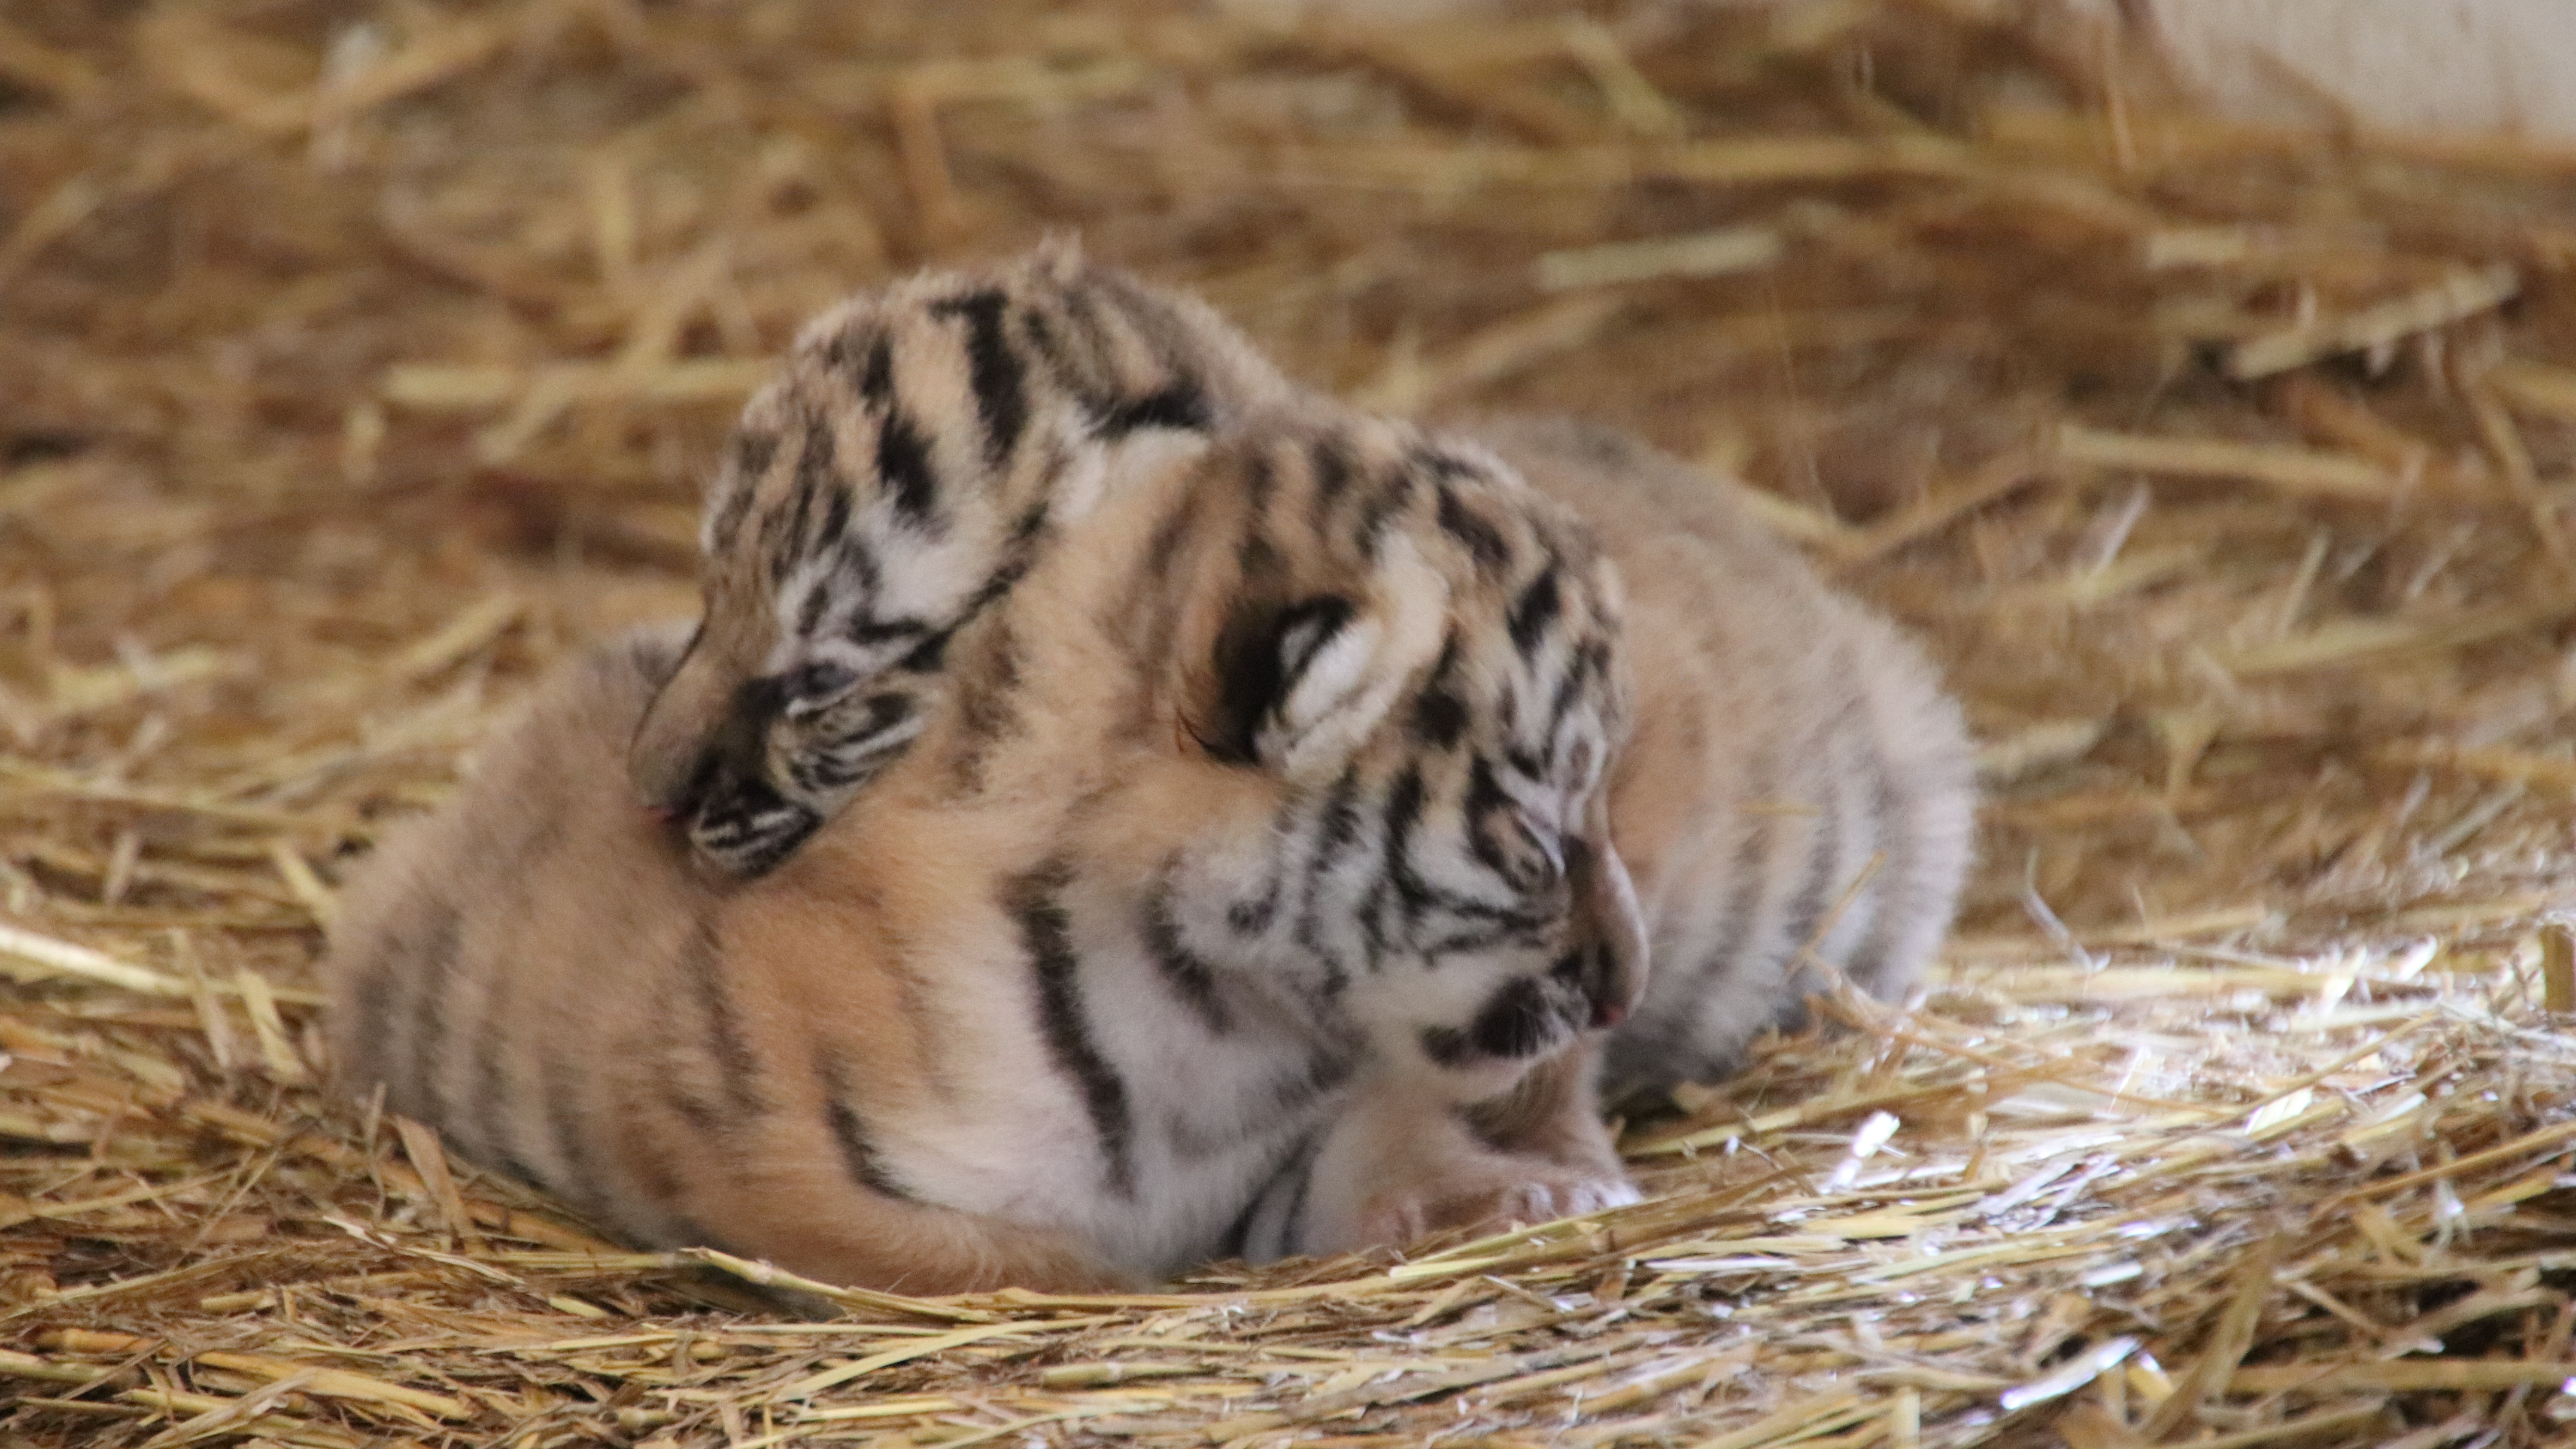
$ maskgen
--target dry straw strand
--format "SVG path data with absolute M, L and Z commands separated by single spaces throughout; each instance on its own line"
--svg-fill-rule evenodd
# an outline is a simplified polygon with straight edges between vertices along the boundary
M 1252 1 L 648 7 L 622 0 L 289 4 L 20 8 L 0 31 L 0 1081 L 0 1439 L 32 1445 L 1052 1443 L 1772 1445 L 2539 1445 L 2564 1432 L 2576 1249 L 2576 977 L 2571 979 L 2564 512 L 2576 498 L 2576 158 L 2548 143 L 2250 124 L 2191 111 L 2123 44 L 2050 7 L 1940 0 L 1622 1 L 1563 16 L 1386 17 Z M 389 822 L 441 799 L 477 738 L 582 640 L 693 608 L 694 503 L 727 421 L 816 308 L 902 270 L 1070 229 L 1095 253 L 1217 297 L 1295 374 L 1392 409 L 1575 412 L 1716 465 L 1722 487 L 1928 644 L 1985 740 L 1981 866 L 1944 963 L 1900 1011 L 1828 995 L 1812 1028 L 1763 1038 L 1743 1077 L 1640 1111 L 1624 1139 L 1647 1201 L 1580 1219 L 1326 1263 L 1221 1264 L 1150 1293 L 931 1300 L 811 1282 L 711 1249 L 639 1252 L 318 1081 L 314 963 L 342 875 Z

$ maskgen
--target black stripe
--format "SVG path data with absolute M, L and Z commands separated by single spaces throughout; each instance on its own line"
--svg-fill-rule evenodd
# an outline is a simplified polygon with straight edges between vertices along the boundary
M 1484 470 L 1466 459 L 1437 447 L 1424 447 L 1416 450 L 1412 456 L 1413 465 L 1423 469 L 1443 484 L 1456 480 L 1471 479 L 1490 482 Z
M 1496 877 L 1517 890 L 1527 885 L 1497 837 L 1497 828 L 1511 828 L 1508 817 L 1515 803 L 1501 788 L 1489 760 L 1477 754 L 1470 765 L 1469 784 L 1464 810 L 1470 853 Z M 1524 769 L 1524 773 L 1536 778 L 1537 771 Z
M 1185 498 L 1156 524 L 1144 556 L 1141 578 L 1159 580 L 1168 576 L 1196 513 L 1191 501 Z
M 866 615 L 882 585 L 882 567 L 873 549 L 862 535 L 845 533 L 840 542 L 832 571 L 837 577 L 855 584 L 860 597 L 870 601 L 870 605 L 855 611 L 862 616 Z
M 1423 876 L 1412 858 L 1411 845 L 1419 828 L 1428 793 L 1419 761 L 1408 765 L 1390 790 L 1385 809 L 1386 832 L 1384 841 L 1385 883 L 1393 889 L 1408 928 L 1418 927 L 1426 914 L 1435 907 L 1455 917 L 1491 923 L 1509 930 L 1528 930 L 1538 921 L 1526 911 L 1510 906 L 1498 906 L 1434 885 Z
M 725 1117 L 715 1104 L 688 1088 L 674 1076 L 667 1076 L 660 1088 L 663 1103 L 702 1133 L 715 1133 L 725 1125 Z M 664 1072 L 676 1074 L 681 1068 L 676 1053 L 678 1043 L 669 1041 L 663 1054 Z
M 917 645 L 896 661 L 895 668 L 917 674 L 934 674 L 942 669 L 946 650 L 955 632 L 955 626 L 931 632 Z
M 1114 440 L 1143 428 L 1154 428 L 1205 431 L 1211 426 L 1212 410 L 1202 386 L 1193 378 L 1181 377 L 1150 393 L 1114 401 L 1096 423 L 1100 436 Z
M 1373 973 L 1382 969 L 1391 941 L 1386 919 L 1388 906 L 1395 898 L 1395 893 L 1385 877 L 1380 875 L 1372 884 L 1359 913 L 1366 964 Z
M 745 482 L 755 481 L 766 473 L 774 457 L 780 441 L 775 433 L 747 428 L 737 432 L 733 440 L 733 460 L 735 474 Z
M 1559 616 L 1562 605 L 1557 565 L 1552 561 L 1523 592 L 1513 605 L 1508 616 L 1507 628 L 1517 650 L 1525 659 L 1532 654 L 1542 634 Z
M 899 517 L 926 530 L 937 521 L 937 484 L 930 459 L 928 442 L 904 412 L 890 409 L 880 426 L 876 463 L 879 474 L 894 490 L 894 504 Z
M 1889 774 L 1885 757 L 1874 746 L 1860 751 L 1862 768 L 1868 777 L 1868 813 L 1864 831 L 1883 856 L 1869 890 L 1872 914 L 1869 927 L 1844 964 L 1845 973 L 1865 990 L 1871 990 L 1887 968 L 1886 957 L 1899 915 L 1911 903 L 1900 889 L 1911 867 L 1912 833 L 1894 827 L 1896 814 L 1903 804 Z
M 1049 501 L 1040 499 L 1025 510 L 1013 526 L 1012 543 L 1024 547 L 1031 547 L 1045 528 L 1049 517 Z
M 510 1157 L 510 1134 L 491 1119 L 494 1105 L 510 1101 L 503 1050 L 509 1017 L 503 1010 L 505 988 L 515 980 L 516 973 L 503 970 L 494 972 L 478 1014 L 474 1077 L 467 1106 L 458 1115 L 457 1128 L 470 1130 L 469 1154 L 480 1160 L 497 1160 Z M 469 1131 L 456 1130 L 450 1136 L 466 1139 Z
M 642 1190 L 639 1195 L 651 1210 L 650 1227 L 640 1218 L 626 1219 L 638 1236 L 655 1243 L 668 1243 L 674 1216 L 667 1210 L 684 1192 L 686 1187 L 671 1153 L 672 1144 L 656 1136 L 638 1141 L 627 1165 L 634 1175 L 634 1185 Z
M 736 432 L 732 448 L 730 491 L 725 495 L 710 531 L 712 546 L 720 552 L 731 547 L 753 503 L 757 483 L 770 466 L 780 441 L 772 432 L 745 430 Z
M 916 617 L 901 617 L 889 620 L 860 617 L 854 619 L 842 636 L 849 642 L 859 644 L 886 643 L 921 637 L 930 631 L 930 625 Z
M 1306 1190 L 1320 1145 L 1321 1130 L 1310 1128 L 1304 1137 L 1295 1140 L 1267 1179 L 1251 1192 L 1245 1206 L 1221 1241 L 1220 1252 L 1233 1257 L 1249 1257 L 1252 1250 L 1251 1232 L 1283 1184 L 1295 1177 L 1296 1196 L 1280 1219 L 1276 1254 L 1285 1255 L 1294 1250 L 1296 1220 L 1302 1217 Z
M 1238 934 L 1257 935 L 1267 930 L 1275 917 L 1278 891 L 1278 878 L 1274 875 L 1266 882 L 1263 895 L 1255 899 L 1232 901 L 1228 908 L 1228 926 Z
M 1284 832 L 1272 832 L 1269 840 L 1267 868 L 1263 872 L 1262 888 L 1259 896 L 1248 899 L 1238 898 L 1229 902 L 1227 916 L 1229 928 L 1239 935 L 1256 935 L 1266 932 L 1275 921 L 1286 872 L 1280 866 L 1290 843 Z
M 1384 812 L 1385 827 L 1384 848 L 1388 879 L 1404 909 L 1407 924 L 1415 922 L 1432 901 L 1433 891 L 1412 863 L 1409 852 L 1410 838 L 1418 826 L 1427 794 L 1419 763 L 1409 764 L 1390 790 Z
M 836 477 L 826 513 L 811 546 L 811 552 L 818 553 L 838 547 L 846 533 L 852 506 L 852 490 Z
M 600 1154 L 594 1136 L 579 1111 L 578 1094 L 582 1079 L 577 1075 L 576 1058 L 572 1053 L 553 1053 L 539 1057 L 540 1086 L 548 1131 L 557 1157 L 566 1167 L 561 1180 L 546 1180 L 541 1184 L 579 1206 L 594 1207 L 608 1196 L 602 1191 Z
M 1438 521 L 1443 530 L 1469 550 L 1481 573 L 1497 573 L 1510 561 L 1510 550 L 1501 532 L 1463 503 L 1454 488 L 1444 480 L 1436 486 Z
M 1827 897 L 1833 886 L 1840 844 L 1839 826 L 1834 811 L 1833 774 L 1826 774 L 1827 796 L 1819 805 L 1807 843 L 1807 868 L 1797 890 L 1793 895 L 1781 924 L 1782 933 L 1778 946 L 1780 962 L 1784 969 L 1790 968 L 1799 950 L 1807 944 L 1829 903 Z
M 1019 312 L 1021 328 L 1031 349 L 1048 370 L 1068 389 L 1080 391 L 1078 384 L 1067 379 L 1067 375 L 1075 370 L 1055 337 L 1054 331 L 1033 301 Z
M 1303 1145 L 1291 1170 L 1297 1174 L 1296 1186 L 1289 1208 L 1282 1220 L 1280 1245 L 1283 1253 L 1294 1253 L 1302 1240 L 1302 1227 L 1308 1203 L 1315 1161 L 1320 1154 L 1322 1133 L 1318 1132 Z
M 1451 689 L 1449 683 L 1460 661 L 1461 644 L 1454 630 L 1445 639 L 1442 652 L 1414 705 L 1409 728 L 1416 742 L 1440 751 L 1454 748 L 1465 732 L 1469 717 L 1466 703 Z
M 1059 294 L 1066 334 L 1054 352 L 1060 371 L 1068 374 L 1068 385 L 1095 415 L 1112 410 L 1120 390 L 1116 357 L 1118 350 L 1099 311 L 1092 289 L 1072 288 Z M 1042 339 L 1045 335 L 1042 328 L 1033 338 Z
M 1424 1027 L 1419 1034 L 1420 1043 L 1425 1053 L 1434 1063 L 1443 1067 L 1454 1068 L 1467 1061 L 1471 1054 L 1468 1033 L 1457 1028 L 1442 1026 Z
M 859 384 L 862 397 L 869 404 L 880 407 L 891 405 L 895 395 L 893 372 L 894 363 L 891 337 L 880 331 L 870 343 Z
M 1327 434 L 1312 441 L 1309 448 L 1310 465 L 1315 481 L 1314 499 L 1318 523 L 1349 489 L 1353 479 L 1353 460 L 1346 440 L 1338 434 Z
M 1521 977 L 1501 988 L 1481 1009 L 1468 1030 L 1476 1050 L 1489 1057 L 1516 1059 L 1534 1054 L 1550 1042 L 1563 1019 L 1544 988 L 1533 978 Z
M 1007 617 L 996 621 L 980 666 L 966 675 L 955 688 L 957 733 L 952 745 L 950 771 L 955 787 L 967 793 L 982 790 L 983 766 L 994 744 L 1019 730 L 1021 722 L 1014 700 L 1022 682 L 1019 642 Z
M 338 1064 L 353 1086 L 371 1087 L 381 1081 L 392 1093 L 389 1066 L 384 1057 L 390 1032 L 394 995 L 381 950 L 358 968 L 352 993 L 355 1018 L 352 1060 Z
M 1179 428 L 1204 431 L 1213 423 L 1212 400 L 1186 361 L 1197 345 L 1188 339 L 1194 331 L 1161 296 L 1114 273 L 1095 274 L 1093 287 L 1067 292 L 1065 301 L 1069 314 L 1089 325 L 1106 361 L 1116 355 L 1107 338 L 1107 321 L 1095 306 L 1095 299 L 1112 303 L 1114 317 L 1130 339 L 1165 371 L 1166 379 L 1154 391 L 1140 395 L 1128 393 L 1122 383 L 1112 383 L 1117 395 L 1108 400 L 1096 427 L 1103 436 L 1114 439 L 1141 427 Z M 1102 375 L 1115 379 L 1114 363 Z
M 1350 1041 L 1345 1040 L 1316 1052 L 1299 1073 L 1276 1089 L 1272 1115 L 1281 1118 L 1292 1116 L 1351 1079 L 1359 1064 L 1359 1052 Z
M 1184 942 L 1172 908 L 1172 878 L 1178 862 L 1167 862 L 1156 886 L 1144 906 L 1141 929 L 1160 974 L 1211 1033 L 1222 1035 L 1232 1032 L 1234 1022 L 1218 994 L 1215 969 Z
M 1243 481 L 1247 497 L 1247 511 L 1256 516 L 1268 513 L 1278 488 L 1278 467 L 1269 452 L 1254 452 L 1243 460 Z
M 1386 478 L 1363 510 L 1358 523 L 1357 533 L 1369 558 L 1376 561 L 1386 526 L 1394 516 L 1410 504 L 1414 484 L 1410 475 L 1399 472 Z
M 699 920 L 683 953 L 681 966 L 704 1022 L 708 1046 L 716 1060 L 726 1102 L 736 1117 L 757 1115 L 769 1109 L 758 1088 L 759 1058 L 745 1037 L 727 988 L 720 940 L 711 921 Z
M 1268 580 L 1284 572 L 1284 561 L 1278 548 L 1264 535 L 1254 532 L 1245 535 L 1236 546 L 1236 559 L 1238 567 L 1248 580 Z
M 719 769 L 716 783 L 702 793 L 689 834 L 698 847 L 724 864 L 731 873 L 747 878 L 764 874 L 786 858 L 824 821 L 820 815 L 800 802 L 788 801 L 767 779 Z M 762 816 L 772 817 L 768 823 L 759 823 Z
M 746 1254 L 729 1245 L 726 1240 L 712 1233 L 694 1220 L 684 1217 L 674 1217 L 671 1221 L 673 1246 L 705 1248 L 742 1258 Z
M 1069 866 L 1054 863 L 1011 883 L 1005 905 L 1017 926 L 1035 974 L 1041 1025 L 1056 1063 L 1077 1081 L 1105 1158 L 1110 1184 L 1121 1196 L 1133 1197 L 1136 1187 L 1130 1109 L 1126 1085 L 1093 1041 L 1084 1009 L 1079 960 L 1070 940 L 1070 916 L 1058 896 L 1072 875 Z
M 886 1167 L 858 1112 L 849 1104 L 847 1075 L 843 1059 L 830 1049 L 817 1049 L 815 1066 L 824 1094 L 826 1120 L 847 1173 L 864 1188 L 901 1200 L 918 1201 L 917 1197 Z
M 1358 808 L 1359 779 L 1356 766 L 1346 766 L 1324 801 L 1313 838 L 1299 872 L 1300 904 L 1295 940 L 1322 960 L 1327 970 L 1326 992 L 1336 995 L 1347 982 L 1347 970 L 1322 939 L 1325 876 L 1360 842 L 1361 820 Z M 1382 941 L 1372 936 L 1368 964 L 1374 970 L 1380 963 Z
M 1587 682 L 1587 673 L 1581 666 L 1582 651 L 1578 650 L 1572 664 L 1558 680 L 1550 704 L 1545 738 L 1552 749 L 1573 709 L 1581 699 Z
M 541 1189 L 545 1186 L 545 1179 L 523 1159 L 505 1149 L 494 1153 L 492 1162 L 500 1171 L 522 1184 Z
M 1215 1260 L 1241 1260 L 1247 1257 L 1248 1240 L 1252 1225 L 1264 1201 L 1264 1194 L 1257 1191 L 1248 1195 L 1246 1202 L 1221 1237 L 1212 1255 Z
M 417 1048 L 420 1037 L 411 1027 L 417 997 L 443 995 L 453 970 L 461 917 L 452 904 L 433 899 L 408 906 L 386 930 L 361 969 L 356 987 L 359 1031 L 355 1048 L 358 1059 L 345 1067 L 361 1070 L 387 1086 L 389 1107 L 411 1116 L 408 1076 L 418 1068 L 416 1050 L 400 1068 L 390 1058 L 398 1041 Z
M 959 625 L 971 620 L 1006 594 L 1027 572 L 1034 560 L 1033 535 L 1014 537 L 1012 553 L 999 564 L 969 599 L 959 620 Z
M 809 418 L 798 457 L 794 483 L 795 495 L 782 552 L 792 561 L 809 556 L 814 547 L 808 531 L 816 501 L 827 492 L 838 492 L 836 433 L 829 418 L 820 415 Z
M 434 1085 L 435 1065 L 449 1026 L 444 1010 L 454 999 L 463 922 L 454 904 L 438 900 L 427 907 L 428 919 L 413 933 L 397 934 L 388 947 L 397 955 L 391 969 L 403 969 L 402 957 L 410 958 L 405 973 L 419 982 L 402 1003 L 403 1022 L 386 1021 L 388 1029 L 408 1025 L 411 1045 L 402 1074 L 386 1073 L 391 1108 L 406 1115 L 435 1123 L 443 1110 Z
M 1723 976 L 1738 964 L 1751 940 L 1765 877 L 1763 867 L 1774 847 L 1774 815 L 1748 812 L 1743 816 L 1744 832 L 1731 863 L 1735 876 L 1719 925 L 1718 937 L 1698 974 L 1702 984 L 1711 976 Z M 1759 804 L 1776 788 L 1774 763 L 1766 756 L 1757 756 L 1747 763 L 1744 801 Z
M 1025 428 L 1028 413 L 1024 364 L 1008 345 L 1002 322 L 1007 298 L 998 290 L 986 290 L 932 304 L 933 314 L 967 319 L 970 383 L 985 432 L 985 454 L 989 464 L 998 469 L 1006 463 Z

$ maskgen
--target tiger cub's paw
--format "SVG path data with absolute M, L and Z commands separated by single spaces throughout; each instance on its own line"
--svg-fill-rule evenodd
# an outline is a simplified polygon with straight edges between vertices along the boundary
M 1625 1178 L 1527 1158 L 1505 1157 L 1376 1194 L 1363 1208 L 1358 1229 L 1364 1242 L 1374 1244 L 1405 1243 L 1436 1233 L 1462 1228 L 1481 1233 L 1499 1232 L 1638 1202 L 1641 1194 Z

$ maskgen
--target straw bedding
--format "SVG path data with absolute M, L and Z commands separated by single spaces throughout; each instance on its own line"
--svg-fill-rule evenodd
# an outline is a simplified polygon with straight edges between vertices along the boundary
M 2576 940 L 2565 933 L 2576 607 L 2576 156 L 2507 143 L 2261 130 L 2188 114 L 2113 37 L 1977 0 L 1727 7 L 1678 4 L 1379 31 L 1153 4 L 926 4 L 166 0 L 0 14 L 0 972 L 0 1439 L 34 1445 L 1081 1443 L 1692 1445 L 2535 1445 L 2570 1433 L 2576 1202 Z M 1206 291 L 1302 376 L 1393 410 L 1562 409 L 1609 420 L 1748 480 L 1766 515 L 1930 642 L 1987 742 L 1983 865 L 1946 964 L 1910 1009 L 1829 1002 L 1840 1029 L 1771 1043 L 1750 1073 L 1626 1129 L 1648 1203 L 1493 1240 L 1199 1277 L 1152 1298 L 911 1300 L 838 1293 L 834 1318 L 780 1312 L 754 1263 L 617 1250 L 553 1206 L 441 1156 L 433 1137 L 316 1094 L 313 968 L 337 876 L 387 819 L 434 802 L 487 722 L 569 646 L 627 621 L 689 610 L 693 489 L 726 419 L 801 316 L 838 293 L 940 255 L 999 251 L 1074 226 L 1096 252 Z

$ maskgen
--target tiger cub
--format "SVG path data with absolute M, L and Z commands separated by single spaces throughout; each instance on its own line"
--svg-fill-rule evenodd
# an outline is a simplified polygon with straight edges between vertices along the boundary
M 632 769 L 640 793 L 683 817 L 696 849 L 727 872 L 751 876 L 772 866 L 891 760 L 925 725 L 954 631 L 1010 588 L 1047 534 L 1080 518 L 1115 481 L 1290 393 L 1287 382 L 1227 323 L 1201 303 L 1085 260 L 1072 240 L 1056 239 L 997 267 L 919 274 L 846 301 L 806 325 L 776 378 L 748 403 L 713 480 L 703 526 L 706 636 L 651 707 L 633 744 Z M 724 735 L 712 750 L 693 730 L 712 713 L 754 703 L 761 729 Z M 750 675 L 720 679 L 706 662 L 717 655 L 754 661 Z M 728 692 L 749 681 L 757 698 L 738 701 Z
M 1117 440 L 1119 419 L 1144 414 L 1213 430 L 1294 394 L 1221 322 L 1199 305 L 1073 260 L 1058 247 L 976 279 L 930 274 L 816 322 L 784 377 L 753 404 L 709 501 L 705 620 L 673 684 L 654 701 L 633 745 L 633 777 L 647 803 L 689 821 L 689 834 L 714 865 L 748 875 L 776 864 L 924 726 L 954 623 L 996 600 L 1037 554 L 1046 519 L 1072 519 L 1156 461 Z M 1644 689 L 1640 744 L 1624 762 L 1613 824 L 1634 857 L 1655 862 L 1647 894 L 1657 968 L 1651 995 L 1609 1047 L 1606 1085 L 1616 1097 L 1732 1074 L 1754 1035 L 1801 1018 L 1804 999 L 1834 969 L 1883 997 L 1907 990 L 1946 930 L 1971 851 L 1973 762 L 1959 713 L 1915 650 L 1875 616 L 1826 588 L 1798 558 L 1686 465 L 1595 428 L 1504 420 L 1483 426 L 1489 441 L 1602 535 L 1645 613 L 1633 647 Z M 877 517 L 890 489 L 986 518 L 981 529 L 865 534 L 846 520 Z M 874 441 L 827 455 L 878 459 L 856 470 L 789 468 L 778 459 L 783 418 Z M 1058 417 L 1075 444 L 1016 458 L 1006 482 L 988 464 L 1020 415 Z M 1069 383 L 1068 358 L 1112 354 L 1155 360 L 1125 384 Z M 913 569 L 979 584 L 935 607 L 885 582 Z M 924 433 L 946 441 L 922 469 L 887 460 L 885 439 Z M 1126 346 L 1066 344 L 1083 318 L 1137 329 Z M 1327 492 L 1345 487 L 1330 448 L 1311 465 Z M 851 371 L 900 383 L 852 393 Z M 978 332 L 947 321 L 969 313 L 998 319 Z M 1150 405 L 1098 402 L 1117 395 L 1163 399 Z
M 1603 1093 L 1612 1102 L 1734 1074 L 1755 1035 L 1802 1020 L 1805 998 L 1836 972 L 1883 999 L 1909 990 L 1947 931 L 1972 855 L 1975 760 L 1961 713 L 1919 651 L 1881 618 L 1827 587 L 1801 559 L 1696 469 L 1604 429 L 1560 421 L 1498 420 L 1478 424 L 1477 433 L 1534 486 L 1581 516 L 1619 567 L 1626 587 L 1626 652 L 1636 676 L 1635 730 L 1611 782 L 1611 831 L 1635 878 L 1650 937 L 1651 980 L 1644 1001 L 1607 1043 Z
M 716 1242 L 819 1279 L 920 1292 L 1135 1283 L 1219 1256 L 1341 1251 L 1444 1227 L 1542 1219 L 1634 1200 L 1596 1111 L 1590 1049 L 1642 989 L 1643 926 L 1606 812 L 1630 712 L 1615 582 L 1584 529 L 1485 452 L 1400 425 L 1320 411 L 1247 423 L 1195 457 L 1137 473 L 1033 556 L 1024 578 L 958 630 L 946 656 L 952 684 L 903 753 L 777 868 L 746 882 L 701 868 L 681 834 L 637 807 L 618 768 L 625 737 L 679 662 L 672 636 L 636 640 L 593 657 L 547 691 L 445 810 L 393 837 L 351 885 L 331 962 L 333 1056 L 344 1088 L 438 1126 L 464 1154 L 550 1189 L 648 1243 Z

